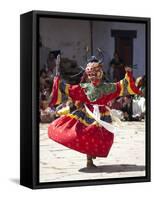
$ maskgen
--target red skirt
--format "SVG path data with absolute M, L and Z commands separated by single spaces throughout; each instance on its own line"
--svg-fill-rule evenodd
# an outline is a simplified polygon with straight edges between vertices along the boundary
M 69 115 L 64 115 L 54 121 L 49 125 L 48 130 L 48 136 L 53 140 L 69 148 L 88 155 L 96 157 L 107 157 L 108 154 L 113 143 L 114 135 L 106 129 L 95 124 L 86 124 L 85 122 L 78 119 Z

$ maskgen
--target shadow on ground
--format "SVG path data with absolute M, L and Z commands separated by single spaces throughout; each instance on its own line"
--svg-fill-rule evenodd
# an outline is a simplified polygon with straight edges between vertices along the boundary
M 126 164 L 122 165 L 109 165 L 97 166 L 97 168 L 83 168 L 79 169 L 79 172 L 90 173 L 99 173 L 101 172 L 106 173 L 110 173 L 125 172 L 139 171 L 143 171 L 145 170 L 145 166 L 131 165 Z
M 17 178 L 10 178 L 10 181 L 14 183 L 19 185 L 20 184 L 20 180 Z

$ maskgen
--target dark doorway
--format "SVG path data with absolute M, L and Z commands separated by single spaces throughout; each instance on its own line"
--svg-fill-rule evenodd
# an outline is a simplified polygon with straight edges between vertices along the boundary
M 118 52 L 121 59 L 122 59 L 124 63 L 128 65 L 132 65 L 133 63 L 133 38 L 136 38 L 137 32 L 135 31 L 116 30 L 111 30 L 111 36 L 115 38 L 115 51 L 117 51 Z
M 125 64 L 132 65 L 133 59 L 133 52 L 132 39 L 125 37 L 117 37 L 115 43 L 115 50 L 117 50 L 117 53 L 118 51 L 120 57 L 123 61 Z

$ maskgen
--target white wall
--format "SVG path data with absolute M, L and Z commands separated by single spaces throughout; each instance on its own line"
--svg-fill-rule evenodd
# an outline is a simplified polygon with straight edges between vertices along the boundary
M 90 30 L 89 21 L 68 19 L 70 20 L 64 19 L 57 19 L 45 18 L 41 18 L 40 21 L 40 35 L 42 39 L 42 43 L 44 47 L 48 48 L 51 50 L 61 50 L 62 56 L 63 57 L 67 57 L 71 59 L 73 59 L 77 61 L 79 65 L 82 65 L 86 63 L 86 47 L 87 45 L 90 49 Z
M 90 21 L 78 20 L 57 19 L 45 18 L 40 18 L 40 34 L 42 41 L 43 46 L 47 49 L 54 50 L 61 50 L 63 57 L 67 57 L 71 59 L 75 59 L 79 65 L 84 65 L 86 62 L 86 46 L 91 47 L 90 34 Z M 137 38 L 133 38 L 133 64 L 137 64 L 137 69 L 134 69 L 134 77 L 140 76 L 145 74 L 145 24 L 129 23 L 111 22 L 107 22 L 93 21 L 93 54 L 96 55 L 96 48 L 101 47 L 105 52 L 104 54 L 105 58 L 105 62 L 104 69 L 106 72 L 109 66 L 109 63 L 113 57 L 114 49 L 115 49 L 114 45 L 114 37 L 111 37 L 111 29 L 126 30 L 133 30 L 137 31 Z M 89 51 L 89 55 L 91 55 Z
M 93 22 L 93 34 L 94 40 L 93 38 L 94 44 L 93 42 L 94 49 L 100 47 L 105 50 L 105 67 L 103 67 L 107 69 L 109 67 L 109 63 L 113 57 L 114 49 L 115 51 L 114 41 L 114 37 L 111 37 L 111 29 L 126 30 L 133 30 L 137 31 L 137 38 L 134 38 L 133 41 L 134 48 L 133 51 L 133 64 L 137 64 L 137 69 L 138 70 L 134 69 L 134 75 L 135 77 L 146 74 L 145 73 L 145 25 L 143 24 L 131 23 L 111 22 L 104 22 L 97 21 Z

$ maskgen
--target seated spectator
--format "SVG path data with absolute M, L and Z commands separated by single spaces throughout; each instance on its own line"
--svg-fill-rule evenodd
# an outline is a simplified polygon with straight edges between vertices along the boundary
M 40 89 L 44 89 L 45 88 L 45 84 L 47 77 L 48 79 L 47 73 L 45 69 L 42 69 L 40 72 Z
M 57 57 L 60 53 L 60 50 L 56 50 L 54 51 L 50 51 L 48 55 L 47 62 L 47 71 L 49 76 L 54 75 L 55 75 L 56 61 Z
M 119 120 L 123 120 L 124 118 L 123 112 L 121 111 L 123 107 L 123 97 L 118 97 L 118 98 L 113 100 L 110 102 L 109 102 L 108 106 L 109 106 L 112 112 L 112 116 L 113 115 L 119 119 Z
M 48 101 L 44 100 L 41 101 L 40 110 L 40 121 L 43 123 L 48 123 L 52 122 L 55 118 L 55 109 L 54 108 L 50 108 L 48 105 Z
M 135 95 L 133 99 L 133 116 L 132 116 L 134 120 L 141 121 L 143 118 L 144 120 L 145 110 L 145 76 L 141 76 L 143 77 L 138 77 L 136 80 L 136 86 L 138 86 L 142 92 L 142 95 L 138 96 L 140 95 Z
M 123 97 L 123 105 L 122 110 L 124 114 L 124 119 L 127 121 L 132 121 L 132 96 L 130 95 L 126 95 L 128 96 Z

